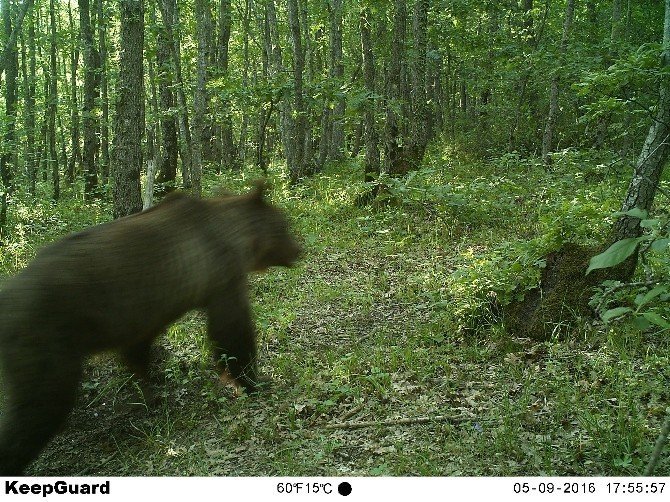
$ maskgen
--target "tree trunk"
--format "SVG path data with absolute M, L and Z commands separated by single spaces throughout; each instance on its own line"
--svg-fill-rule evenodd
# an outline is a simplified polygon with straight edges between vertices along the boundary
M 6 226 L 8 196 L 13 190 L 13 172 L 16 167 L 14 163 L 15 141 L 15 130 L 17 95 L 18 65 L 18 53 L 16 41 L 16 37 L 11 38 L 12 31 L 11 0 L 2 0 L 1 4 L 5 39 L 10 42 L 5 51 L 6 57 L 4 61 L 6 72 L 5 95 L 5 115 L 4 152 L 0 158 L 0 175 L 2 179 L 3 187 L 0 203 L 0 230 Z
M 74 181 L 76 170 L 81 161 L 79 121 L 77 83 L 77 70 L 79 62 L 79 44 L 75 32 L 75 27 L 72 12 L 71 1 L 68 0 L 68 13 L 70 36 L 70 56 L 71 70 L 70 74 L 71 80 L 71 97 L 70 101 L 71 113 L 71 156 L 68 164 L 66 180 L 68 184 L 72 184 Z
M 173 88 L 174 84 L 170 62 L 170 45 L 165 26 L 160 26 L 158 30 L 157 39 L 157 81 L 160 104 L 159 105 L 160 126 L 162 141 L 162 151 L 159 157 L 160 166 L 156 166 L 159 172 L 157 181 L 160 185 L 160 191 L 165 192 L 174 190 L 176 181 L 176 175 L 178 163 L 178 149 L 177 126 L 173 110 L 175 103 Z
M 28 54 L 25 53 L 26 47 L 23 43 L 23 64 L 25 101 L 26 131 L 25 168 L 29 182 L 28 189 L 30 194 L 34 196 L 36 188 L 36 168 L 35 157 L 36 151 L 35 140 L 36 124 L 35 97 L 36 69 L 35 46 L 35 29 L 33 16 L 31 12 L 29 20 L 27 50 Z
M 561 42 L 555 70 L 551 81 L 549 101 L 549 109 L 542 144 L 542 156 L 544 164 L 548 166 L 551 164 L 551 153 L 553 150 L 553 140 L 556 117 L 558 113 L 558 106 L 559 86 L 560 76 L 564 62 L 571 28 L 574 17 L 575 4 L 575 0 L 567 0 Z
M 206 64 L 207 36 L 205 26 L 206 21 L 205 16 L 205 11 L 208 7 L 206 1 L 208 0 L 195 0 L 196 33 L 197 45 L 197 64 L 193 119 L 195 140 L 193 143 L 193 162 L 192 166 L 191 179 L 193 186 L 193 192 L 198 198 L 201 194 L 202 152 L 202 139 L 204 135 L 205 123 L 206 89 Z
M 14 57 L 12 52 L 16 50 L 16 46 L 19 34 L 21 30 L 22 24 L 26 14 L 33 4 L 33 0 L 24 0 L 13 24 L 13 28 L 11 32 L 5 34 L 5 42 L 4 49 L 0 57 L 0 76 L 3 74 L 6 68 L 6 64 Z
M 292 145 L 292 155 L 287 157 L 290 181 L 294 184 L 305 174 L 306 168 L 304 154 L 307 129 L 306 118 L 306 111 L 304 99 L 303 79 L 305 62 L 302 41 L 297 0 L 287 0 L 289 25 L 293 47 L 294 69 L 293 68 L 294 90 L 293 103 L 294 107 L 295 125 L 293 130 Z
M 251 0 L 244 0 L 244 6 L 243 29 L 243 69 L 242 84 L 245 89 L 249 87 L 249 74 L 250 60 L 249 43 L 250 33 L 251 11 Z M 248 128 L 249 120 L 249 115 L 248 111 L 245 107 L 242 113 L 242 119 L 237 154 L 239 160 L 240 166 L 244 166 L 246 161 Z
M 109 144 L 109 105 L 108 88 L 107 65 L 107 30 L 106 26 L 107 18 L 103 9 L 103 0 L 96 0 L 98 31 L 99 55 L 98 66 L 100 70 L 99 79 L 99 84 L 101 96 L 102 117 L 100 127 L 100 133 L 101 154 L 98 160 L 99 167 L 98 171 L 101 175 L 103 182 L 106 183 L 109 178 L 109 167 L 110 163 Z
M 331 77 L 336 85 L 335 105 L 332 111 L 332 131 L 330 137 L 330 150 L 329 155 L 331 160 L 337 161 L 343 159 L 345 146 L 344 127 L 344 118 L 346 105 L 345 96 L 342 90 L 344 75 L 342 28 L 343 7 L 342 0 L 332 0 L 330 25 L 331 45 Z
M 98 187 L 98 172 L 96 164 L 100 145 L 98 138 L 98 129 L 99 125 L 97 117 L 96 101 L 99 97 L 100 59 L 98 51 L 94 44 L 93 29 L 91 25 L 90 6 L 89 0 L 79 0 L 80 28 L 83 51 L 84 73 L 84 92 L 82 112 L 83 137 L 84 141 L 82 163 L 85 180 L 84 192 L 86 200 L 96 196 Z
M 417 0 L 415 7 L 413 19 L 414 47 L 414 61 L 412 65 L 412 107 L 410 150 L 408 157 L 412 169 L 416 169 L 422 163 L 429 138 L 427 129 L 428 115 L 426 89 L 426 65 L 427 43 L 427 24 L 428 0 Z
M 162 19 L 166 30 L 176 83 L 178 111 L 179 140 L 181 143 L 182 175 L 184 188 L 191 188 L 192 140 L 188 120 L 188 112 L 181 69 L 181 58 L 180 39 L 176 29 L 179 21 L 176 12 L 177 7 L 176 0 L 160 0 L 160 7 Z
M 270 59 L 270 74 L 271 78 L 278 79 L 287 72 L 283 63 L 281 44 L 274 0 L 267 0 L 265 13 L 268 37 L 269 45 L 266 49 Z M 290 90 L 287 85 L 281 91 L 281 96 L 279 100 L 279 131 L 287 165 L 293 165 L 294 161 L 294 153 L 293 148 L 295 132 L 294 134 L 294 127 L 295 127 L 290 105 Z
M 374 56 L 372 46 L 370 23 L 372 16 L 369 8 L 365 8 L 361 10 L 360 20 L 360 24 L 364 79 L 367 96 L 365 104 L 364 113 L 365 159 L 364 169 L 366 182 L 372 182 L 380 175 L 380 154 L 378 144 L 378 137 L 375 118 L 376 116 L 375 89 L 375 75 Z
M 625 196 L 621 211 L 625 212 L 633 208 L 650 209 L 658 186 L 662 171 L 670 151 L 670 76 L 666 70 L 663 75 L 659 93 L 659 101 L 656 113 L 636 164 L 634 173 Z M 611 240 L 615 241 L 631 237 L 636 237 L 641 234 L 640 219 L 628 216 L 623 216 L 614 224 Z M 665 10 L 662 63 L 663 68 L 667 70 L 670 65 L 670 0 L 665 0 Z
M 49 67 L 49 100 L 47 116 L 48 116 L 48 141 L 49 163 L 53 186 L 52 197 L 56 202 L 60 197 L 60 182 L 58 158 L 56 148 L 56 119 L 58 98 L 57 87 L 57 49 L 56 12 L 55 0 L 50 0 L 50 44 Z
M 151 108 L 151 114 L 152 120 L 147 126 L 147 133 L 146 150 L 147 154 L 145 182 L 143 196 L 143 210 L 153 206 L 154 190 L 156 175 L 156 170 L 160 163 L 162 136 L 160 126 L 160 115 L 157 79 L 156 70 L 158 54 L 156 52 L 156 58 L 147 58 L 148 76 L 150 91 L 149 101 Z M 153 2 L 151 6 L 149 22 L 151 26 L 157 26 L 155 7 Z
M 147 145 L 147 152 L 148 156 L 146 172 L 146 180 L 143 195 L 143 210 L 150 208 L 153 204 L 155 177 L 158 153 L 158 149 L 154 140 L 155 128 L 148 132 Z
M 116 219 L 142 210 L 142 201 L 140 183 L 140 173 L 143 162 L 142 157 L 142 140 L 145 126 L 144 119 L 143 53 L 144 31 L 144 9 L 143 0 L 120 0 L 120 45 L 119 76 L 117 93 L 118 99 L 116 108 L 112 171 L 113 179 L 113 214 Z
M 406 0 L 394 0 L 394 4 L 391 54 L 391 58 L 387 80 L 388 84 L 386 115 L 386 168 L 388 173 L 393 176 L 401 175 L 407 172 L 402 143 L 402 117 L 396 111 L 397 105 L 403 103 L 403 78 L 402 73 L 407 15 Z
M 305 68 L 306 82 L 313 82 L 314 78 L 316 65 L 315 48 L 312 39 L 309 21 L 309 13 L 307 7 L 308 0 L 297 0 L 299 12 L 299 19 L 303 49 L 303 57 Z M 311 101 L 304 91 L 305 128 L 303 156 L 304 162 L 304 174 L 311 174 L 315 172 L 316 167 L 313 162 L 315 154 L 312 123 L 315 119 L 312 116 L 312 106 L 310 106 Z M 303 82 L 305 82 L 305 76 L 303 76 Z
M 232 13 L 231 0 L 220 0 L 219 11 L 220 26 L 218 48 L 219 49 L 218 60 L 219 69 L 221 78 L 227 78 L 229 70 L 229 47 L 231 31 L 232 17 Z M 237 167 L 238 163 L 236 158 L 233 135 L 233 129 L 230 106 L 230 104 L 227 99 L 222 105 L 222 113 L 223 117 L 221 129 L 222 155 L 221 163 L 224 168 L 229 169 Z

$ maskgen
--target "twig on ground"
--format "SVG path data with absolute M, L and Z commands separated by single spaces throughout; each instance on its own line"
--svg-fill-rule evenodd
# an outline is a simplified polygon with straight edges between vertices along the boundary
M 349 422 L 345 422 L 325 425 L 324 429 L 355 429 L 376 426 L 411 425 L 416 424 L 439 422 L 446 422 L 461 423 L 468 420 L 473 420 L 473 417 L 460 415 L 458 416 L 440 416 L 394 419 L 375 421 Z
M 344 422 L 345 421 L 349 419 L 358 413 L 364 408 L 364 404 L 361 404 L 347 411 L 340 416 L 340 420 Z

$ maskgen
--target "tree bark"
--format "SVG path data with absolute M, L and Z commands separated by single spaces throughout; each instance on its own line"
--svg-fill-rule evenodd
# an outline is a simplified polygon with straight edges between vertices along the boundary
M 144 121 L 143 49 L 144 37 L 144 7 L 143 0 L 120 0 L 120 46 L 119 76 L 117 92 L 118 99 L 116 108 L 112 171 L 113 179 L 113 214 L 116 219 L 142 210 L 142 201 L 140 183 L 140 173 L 143 162 L 142 149 L 142 140 L 145 126 Z

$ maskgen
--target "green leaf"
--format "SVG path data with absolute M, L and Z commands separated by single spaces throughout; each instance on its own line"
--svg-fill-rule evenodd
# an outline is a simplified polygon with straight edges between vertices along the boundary
M 623 239 L 614 243 L 604 252 L 591 258 L 586 274 L 590 273 L 592 270 L 612 267 L 619 264 L 633 254 L 639 242 L 647 238 L 644 235 L 643 237 Z
M 651 249 L 654 251 L 668 251 L 668 247 L 670 244 L 670 238 L 664 238 L 660 239 L 657 239 L 653 241 L 651 245 Z
M 647 210 L 641 209 L 636 207 L 624 212 L 617 212 L 613 215 L 617 217 L 622 216 L 628 216 L 638 218 L 642 220 L 643 219 L 647 218 L 648 214 Z
M 640 222 L 640 226 L 643 228 L 652 228 L 659 225 L 660 221 L 661 220 L 655 219 L 645 219 L 641 221 Z
M 639 300 L 636 299 L 635 303 L 640 307 L 645 305 L 658 296 L 668 291 L 668 286 L 664 285 L 659 285 L 649 291 Z
M 644 331 L 649 328 L 650 324 L 650 322 L 644 317 L 639 316 L 641 317 L 635 317 L 633 320 L 633 325 L 640 331 Z
M 663 328 L 670 328 L 670 324 L 662 317 L 658 314 L 654 312 L 645 312 L 641 315 L 651 323 Z
M 602 322 L 607 322 L 612 319 L 620 316 L 633 310 L 629 307 L 619 307 L 610 309 L 605 312 L 601 315 Z

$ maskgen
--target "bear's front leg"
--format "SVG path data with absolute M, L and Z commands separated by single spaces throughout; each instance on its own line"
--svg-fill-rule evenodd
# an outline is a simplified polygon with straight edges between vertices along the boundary
M 212 343 L 212 348 L 217 364 L 217 369 L 224 383 L 236 383 L 247 392 L 255 392 L 259 384 L 256 367 L 257 351 L 254 326 L 244 283 L 227 287 L 225 292 L 214 296 L 209 302 L 208 311 L 208 335 Z

